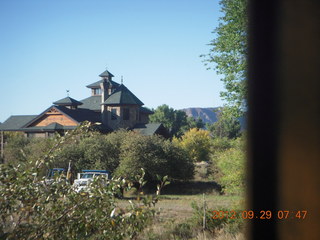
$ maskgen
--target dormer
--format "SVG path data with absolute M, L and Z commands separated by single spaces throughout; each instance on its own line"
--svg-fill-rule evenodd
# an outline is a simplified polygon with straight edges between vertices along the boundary
M 79 105 L 82 105 L 83 103 L 76 100 L 68 96 L 68 97 L 61 99 L 57 101 L 53 102 L 53 104 L 59 106 L 63 106 L 70 109 L 77 109 Z

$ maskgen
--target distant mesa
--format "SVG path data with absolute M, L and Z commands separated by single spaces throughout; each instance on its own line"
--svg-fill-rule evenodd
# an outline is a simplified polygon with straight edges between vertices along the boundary
M 217 117 L 219 107 L 198 108 L 197 107 L 193 108 L 192 108 L 193 107 L 189 108 L 181 109 L 182 111 L 186 112 L 187 116 L 196 119 L 200 118 L 205 124 L 207 123 L 212 124 L 218 120 L 218 115 Z M 246 121 L 245 117 L 240 117 L 239 122 L 240 120 L 241 128 L 242 129 L 246 129 Z
M 215 108 L 190 108 L 180 109 L 185 112 L 187 112 L 186 113 L 188 117 L 192 117 L 195 119 L 201 118 L 204 123 L 209 123 L 211 124 L 217 121 L 217 112 L 214 112 L 218 110 L 218 108 L 217 107 Z

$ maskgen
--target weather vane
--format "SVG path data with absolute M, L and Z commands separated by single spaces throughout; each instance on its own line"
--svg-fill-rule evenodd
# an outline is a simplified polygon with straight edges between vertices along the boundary
M 69 96 L 69 94 L 70 90 L 66 90 L 67 94 L 68 98 Z
M 123 84 L 123 76 L 121 76 L 121 84 Z

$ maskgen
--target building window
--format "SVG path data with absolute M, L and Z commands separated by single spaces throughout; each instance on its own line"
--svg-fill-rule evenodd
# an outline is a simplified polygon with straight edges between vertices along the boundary
M 130 118 L 130 109 L 126 108 L 124 108 L 123 111 L 123 120 L 129 120 Z
M 95 89 L 94 90 L 94 95 L 101 95 L 101 89 L 99 88 Z
M 111 120 L 116 120 L 117 118 L 117 113 L 116 109 L 111 109 Z

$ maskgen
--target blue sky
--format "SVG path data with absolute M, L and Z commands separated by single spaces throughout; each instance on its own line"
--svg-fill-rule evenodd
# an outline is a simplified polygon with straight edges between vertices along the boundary
M 55 101 L 65 97 L 68 88 L 72 97 L 80 101 L 90 95 L 90 90 L 84 86 L 99 80 L 98 75 L 107 69 L 115 75 L 114 81 L 120 82 L 123 75 L 124 84 L 148 107 L 155 108 L 163 103 L 177 109 L 192 107 L 215 107 L 223 105 L 219 95 L 223 86 L 214 70 L 206 70 L 199 55 L 208 53 L 209 49 L 207 45 L 214 36 L 211 32 L 218 25 L 219 9 L 218 0 L 61 0 L 1 0 L 0 5 L 0 79 L 1 83 L 0 102 L 0 122 L 4 121 L 11 115 L 39 114 L 51 105 Z

